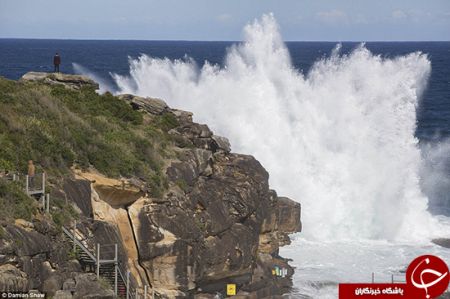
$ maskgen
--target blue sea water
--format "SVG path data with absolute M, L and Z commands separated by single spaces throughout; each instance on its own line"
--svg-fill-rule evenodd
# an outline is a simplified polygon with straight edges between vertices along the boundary
M 202 66 L 205 60 L 213 64 L 222 65 L 227 49 L 234 43 L 230 42 L 157 41 L 126 41 L 60 40 L 4 39 L 0 39 L 0 75 L 10 79 L 18 79 L 28 71 L 42 71 L 49 72 L 53 70 L 52 59 L 55 52 L 59 52 L 62 57 L 61 71 L 67 73 L 74 73 L 73 63 L 81 65 L 105 80 L 109 86 L 116 87 L 110 73 L 125 75 L 129 73 L 129 58 L 138 58 L 142 53 L 154 57 L 174 59 L 184 59 L 189 56 Z M 431 61 L 432 70 L 428 85 L 418 110 L 416 137 L 423 143 L 438 143 L 450 138 L 450 42 L 370 42 L 365 44 L 369 50 L 384 57 L 393 57 L 419 51 L 426 53 Z M 314 62 L 329 55 L 337 43 L 333 42 L 287 42 L 293 66 L 304 73 L 308 72 Z M 442 187 L 438 194 L 430 195 L 430 210 L 434 213 L 439 214 L 450 215 L 450 186 Z M 360 44 L 352 42 L 343 42 L 341 51 L 346 54 Z M 448 165 L 439 165 L 440 170 L 445 169 L 450 173 L 450 158 L 439 162 Z

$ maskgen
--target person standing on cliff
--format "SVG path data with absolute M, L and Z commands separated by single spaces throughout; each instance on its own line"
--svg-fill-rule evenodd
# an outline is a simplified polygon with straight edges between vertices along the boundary
M 59 67 L 61 63 L 61 58 L 58 53 L 56 53 L 53 59 L 54 68 L 54 72 L 60 72 Z

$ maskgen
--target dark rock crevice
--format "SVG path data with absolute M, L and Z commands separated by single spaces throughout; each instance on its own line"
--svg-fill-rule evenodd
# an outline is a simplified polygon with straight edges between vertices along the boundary
M 142 270 L 143 268 L 146 277 L 145 278 L 146 281 L 150 287 L 153 287 L 151 283 L 150 277 L 148 271 L 147 273 L 147 269 L 141 263 L 141 252 L 139 249 L 139 245 L 137 241 L 137 233 L 133 224 L 133 222 L 131 218 L 129 213 L 128 208 L 126 210 L 129 223 L 129 225 L 132 231 L 132 235 L 135 246 L 137 249 L 138 253 L 138 257 L 137 261 L 136 261 L 141 268 Z

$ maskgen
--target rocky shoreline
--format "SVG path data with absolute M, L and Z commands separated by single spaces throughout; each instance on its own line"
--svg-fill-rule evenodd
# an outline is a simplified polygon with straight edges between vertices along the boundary
M 219 293 L 226 297 L 226 284 L 236 284 L 237 294 L 232 298 L 273 298 L 287 292 L 292 285 L 291 278 L 294 271 L 286 259 L 279 256 L 279 248 L 290 243 L 289 234 L 301 231 L 300 204 L 290 199 L 279 196 L 269 188 L 268 179 L 269 175 L 260 163 L 252 156 L 233 153 L 227 139 L 216 135 L 205 125 L 193 122 L 192 113 L 171 108 L 162 100 L 121 94 L 116 100 L 126 102 L 150 120 L 159 115 L 173 120 L 174 125 L 168 132 L 172 141 L 170 151 L 175 154 L 165 161 L 162 168 L 167 180 L 167 189 L 159 196 L 153 196 L 139 177 L 109 177 L 92 168 L 82 170 L 72 166 L 70 175 L 52 189 L 51 196 L 65 198 L 79 213 L 75 233 L 85 237 L 86 246 L 95 248 L 95 244 L 119 244 L 121 254 L 120 258 L 127 266 L 138 289 L 148 285 L 161 298 L 215 298 Z M 0 241 L 0 290 L 40 290 L 55 298 L 113 298 L 112 290 L 98 282 L 93 274 L 85 273 L 77 258 L 67 258 L 70 246 L 61 233 L 47 217 L 38 215 L 32 222 L 3 223 L 4 233 Z M 85 77 L 60 74 L 28 73 L 20 80 L 52 85 L 59 84 L 75 91 L 87 86 L 98 89 L 98 84 Z

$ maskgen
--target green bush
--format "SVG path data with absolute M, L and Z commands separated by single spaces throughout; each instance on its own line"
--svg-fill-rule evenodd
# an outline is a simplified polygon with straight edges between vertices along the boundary
M 179 125 L 178 121 L 175 116 L 171 113 L 165 113 L 161 115 L 160 115 L 155 118 L 156 126 L 166 131 L 168 131 L 178 126 Z
M 83 88 L 79 90 L 71 90 L 59 85 L 49 85 L 33 82 L 16 82 L 0 78 L 0 170 L 3 168 L 23 172 L 27 171 L 27 161 L 31 159 L 51 175 L 59 176 L 68 173 L 71 166 L 75 165 L 84 169 L 92 166 L 109 177 L 127 177 L 136 176 L 148 182 L 149 186 L 157 194 L 161 194 L 167 186 L 166 180 L 161 172 L 164 158 L 171 152 L 166 149 L 173 141 L 166 132 L 177 126 L 178 122 L 174 115 L 168 113 L 152 118 L 148 117 L 144 123 L 144 113 L 134 110 L 128 103 L 119 99 L 108 93 L 99 96 L 92 88 Z
M 3 178 L 0 181 L 0 219 L 10 220 L 11 219 L 16 219 L 20 218 L 29 221 L 31 221 L 38 208 L 38 202 L 25 194 L 22 187 L 16 182 L 9 181 Z

